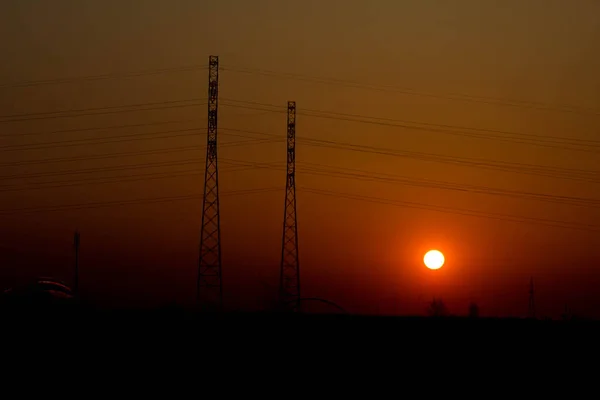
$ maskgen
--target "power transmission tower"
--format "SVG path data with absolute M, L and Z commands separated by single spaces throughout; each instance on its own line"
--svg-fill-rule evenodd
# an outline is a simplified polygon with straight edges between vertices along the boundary
M 80 237 L 80 233 L 77 231 L 75 231 L 74 236 L 74 243 L 75 259 L 74 282 L 74 293 L 76 297 L 79 297 L 79 257 Z
M 289 100 L 287 114 L 287 152 L 286 193 L 285 199 L 281 262 L 280 269 L 280 291 L 279 296 L 280 306 L 295 311 L 299 309 L 300 293 L 300 279 L 298 249 L 298 241 L 296 207 L 295 163 L 295 138 L 296 116 L 296 103 Z
M 535 310 L 534 286 L 533 278 L 531 278 L 530 283 L 529 296 L 529 300 L 528 317 L 531 318 L 535 318 L 536 315 Z
M 208 108 L 208 126 L 205 175 L 199 256 L 199 263 L 197 287 L 197 304 L 203 308 L 222 309 L 223 304 L 222 291 L 221 257 L 218 177 L 217 152 L 217 126 L 218 104 L 218 73 L 219 67 L 218 56 L 209 56 Z

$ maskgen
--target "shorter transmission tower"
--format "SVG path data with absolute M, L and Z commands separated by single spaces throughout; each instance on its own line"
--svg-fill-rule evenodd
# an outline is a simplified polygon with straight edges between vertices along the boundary
M 296 103 L 289 100 L 287 108 L 287 151 L 286 192 L 285 199 L 281 261 L 280 270 L 280 279 L 279 302 L 282 308 L 294 311 L 298 311 L 300 303 L 300 278 L 298 248 L 298 236 L 297 227 L 296 204 L 295 163 L 295 138 L 296 116 Z
M 529 298 L 528 317 L 533 319 L 537 316 L 536 315 L 535 311 L 534 282 L 532 277 L 530 281 Z

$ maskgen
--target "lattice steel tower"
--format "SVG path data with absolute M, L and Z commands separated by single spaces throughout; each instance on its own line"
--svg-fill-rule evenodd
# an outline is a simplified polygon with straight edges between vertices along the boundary
M 217 126 L 218 104 L 218 73 L 219 67 L 218 56 L 209 56 L 208 108 L 208 125 L 205 174 L 199 257 L 199 263 L 197 287 L 197 302 L 200 307 L 211 309 L 221 309 L 223 304 L 222 295 L 220 228 L 218 178 L 217 151 Z
M 286 189 L 282 245 L 282 251 L 280 271 L 280 291 L 279 296 L 280 306 L 296 311 L 298 310 L 300 297 L 300 278 L 298 248 L 298 239 L 296 209 L 295 163 L 295 138 L 296 116 L 296 106 L 295 102 L 289 101 L 287 109 L 287 158 Z

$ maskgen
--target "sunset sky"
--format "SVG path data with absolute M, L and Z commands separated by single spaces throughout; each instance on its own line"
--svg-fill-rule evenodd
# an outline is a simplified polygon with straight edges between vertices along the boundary
M 600 78 L 600 2 L 593 0 L 457 0 L 335 0 L 177 1 L 7 0 L 0 2 L 0 171 L 0 284 L 7 287 L 28 276 L 47 275 L 71 282 L 73 230 L 81 230 L 81 294 L 105 304 L 149 305 L 193 302 L 196 280 L 206 137 L 207 66 L 209 54 L 220 56 L 219 154 L 224 296 L 228 308 L 260 308 L 276 297 L 284 206 L 286 102 L 297 102 L 297 167 L 299 246 L 303 297 L 323 297 L 357 313 L 422 314 L 433 296 L 443 298 L 451 312 L 465 315 L 470 301 L 478 302 L 482 315 L 526 315 L 529 279 L 535 277 L 537 314 L 558 317 L 566 304 L 580 314 L 600 317 Z M 428 249 L 442 250 L 447 262 L 440 270 L 428 271 L 421 260 Z M 256 193 L 227 195 L 256 188 Z M 143 200 L 168 199 L 152 205 Z

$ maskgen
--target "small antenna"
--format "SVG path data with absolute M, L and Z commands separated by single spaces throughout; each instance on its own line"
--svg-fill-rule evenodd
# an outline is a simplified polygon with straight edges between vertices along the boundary
M 74 293 L 77 298 L 79 295 L 79 256 L 80 238 L 80 234 L 78 230 L 76 230 L 74 234 L 74 243 L 75 259 L 74 282 Z

